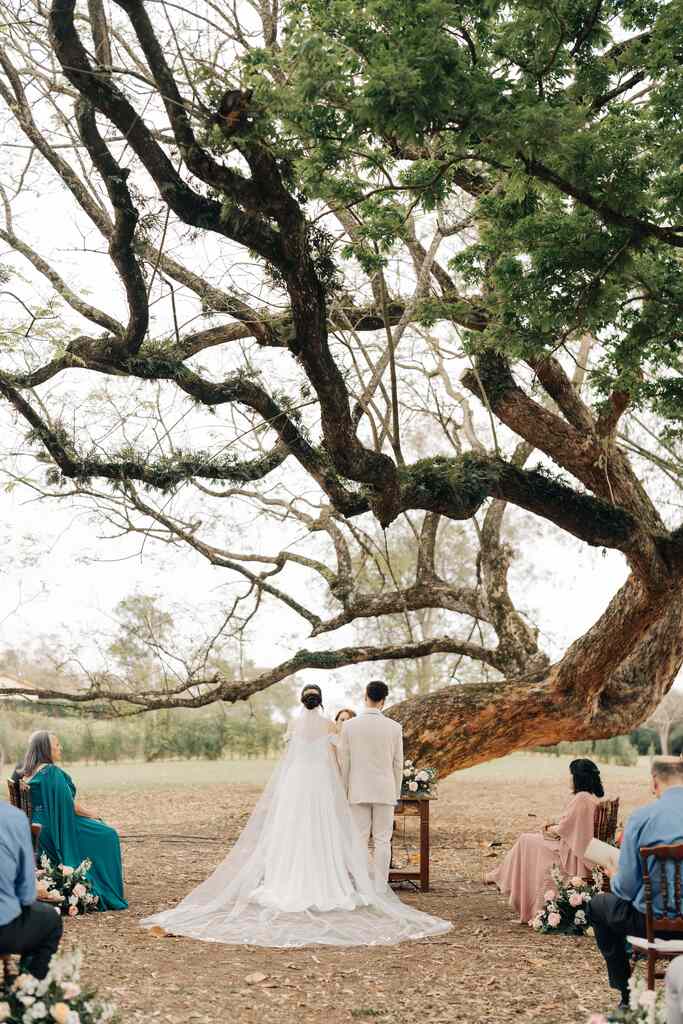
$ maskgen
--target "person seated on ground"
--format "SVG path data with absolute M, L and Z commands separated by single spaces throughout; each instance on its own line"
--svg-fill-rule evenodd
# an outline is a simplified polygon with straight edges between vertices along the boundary
M 486 876 L 486 883 L 496 884 L 502 893 L 508 895 L 510 904 L 518 912 L 521 923 L 529 923 L 543 906 L 545 892 L 552 887 L 551 870 L 554 864 L 567 877 L 590 875 L 590 869 L 583 860 L 583 854 L 594 833 L 594 817 L 596 805 L 604 795 L 599 769 L 590 759 L 580 758 L 569 763 L 570 783 L 573 795 L 563 815 L 557 823 L 547 823 L 541 832 L 522 833 L 498 868 Z
M 618 870 L 605 872 L 611 876 L 611 892 L 596 894 L 589 905 L 588 914 L 597 944 L 606 962 L 610 986 L 620 993 L 619 1011 L 628 1008 L 630 967 L 627 952 L 627 935 L 646 936 L 644 885 L 639 851 L 640 847 L 683 843 L 683 761 L 677 757 L 658 757 L 653 760 L 651 768 L 651 790 L 657 799 L 634 812 L 627 821 L 620 851 Z M 653 907 L 656 916 L 664 912 L 659 886 L 659 871 L 652 875 Z
M 58 738 L 46 731 L 38 731 L 31 735 L 22 768 L 22 778 L 31 787 L 32 821 L 42 826 L 39 838 L 38 853 L 46 855 L 53 864 L 61 864 L 74 868 L 88 858 L 92 863 L 88 876 L 100 910 L 124 910 L 128 905 L 124 895 L 120 842 L 116 830 L 107 825 L 92 812 L 76 801 L 76 789 L 69 775 L 55 763 L 61 758 L 61 747 Z
M 51 905 L 36 902 L 36 873 L 29 821 L 23 812 L 2 801 L 0 805 L 0 955 L 20 954 L 21 958 L 21 969 L 41 980 L 47 973 L 50 961 L 58 948 L 62 934 L 62 918 Z

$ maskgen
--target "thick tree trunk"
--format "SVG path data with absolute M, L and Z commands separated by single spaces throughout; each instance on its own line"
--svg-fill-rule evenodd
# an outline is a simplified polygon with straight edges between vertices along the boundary
M 626 733 L 647 719 L 667 693 L 683 663 L 683 587 L 663 602 L 658 594 L 650 600 L 632 576 L 594 627 L 571 647 L 560 662 L 534 674 L 494 683 L 452 686 L 426 696 L 409 699 L 390 709 L 388 714 L 403 724 L 406 752 L 419 763 L 436 767 L 441 775 L 525 748 L 571 740 L 602 738 Z

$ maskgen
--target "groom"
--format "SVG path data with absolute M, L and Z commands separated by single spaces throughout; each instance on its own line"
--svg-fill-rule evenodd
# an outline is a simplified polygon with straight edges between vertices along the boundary
M 377 892 L 385 891 L 388 885 L 395 804 L 400 797 L 403 777 L 403 742 L 401 725 L 385 717 L 382 712 L 389 689 L 383 681 L 372 681 L 367 685 L 364 711 L 358 716 L 344 723 L 341 734 L 340 753 L 343 780 L 356 825 L 366 845 L 372 833 L 374 844 L 374 879 Z

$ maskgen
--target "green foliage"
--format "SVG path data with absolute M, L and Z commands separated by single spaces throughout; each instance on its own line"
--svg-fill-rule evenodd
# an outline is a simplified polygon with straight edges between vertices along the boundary
M 629 738 L 633 746 L 635 746 L 639 755 L 644 756 L 651 756 L 661 753 L 659 737 L 656 730 L 642 726 L 630 733 Z
M 47 727 L 59 735 L 65 763 L 84 762 L 105 763 L 141 760 L 153 761 L 171 759 L 266 758 L 277 756 L 282 746 L 284 726 L 263 712 L 253 716 L 242 706 L 226 712 L 221 706 L 206 709 L 151 712 L 144 716 L 113 721 L 81 718 L 51 719 L 46 723 L 44 716 L 33 708 L 5 711 L 0 722 L 0 758 L 11 764 L 19 762 L 24 754 L 28 738 L 34 730 Z
M 563 742 L 557 745 L 534 748 L 537 752 L 552 754 L 557 756 L 572 755 L 590 757 L 598 761 L 626 766 L 635 766 L 638 761 L 639 749 L 631 740 L 630 736 L 619 736 L 608 739 L 581 741 Z
M 681 264 L 683 177 L 680 172 L 683 96 L 683 20 L 676 2 L 562 0 L 551 7 L 533 0 L 453 3 L 442 0 L 311 0 L 287 4 L 284 43 L 278 51 L 252 50 L 243 63 L 243 75 L 254 84 L 261 114 L 256 127 L 274 151 L 288 156 L 288 174 L 306 198 L 353 210 L 358 228 L 341 255 L 355 258 L 367 273 L 379 268 L 404 239 L 408 211 L 430 211 L 457 195 L 464 173 L 480 181 L 474 212 L 476 242 L 464 246 L 451 261 L 455 278 L 482 296 L 488 325 L 467 338 L 471 352 L 492 348 L 519 359 L 554 351 L 583 331 L 599 336 L 604 349 L 592 379 L 597 403 L 615 387 L 631 393 L 634 404 L 653 409 L 677 428 L 683 416 L 683 397 L 678 379 L 683 291 Z M 430 299 L 421 311 L 425 323 L 462 316 L 462 309 Z M 647 81 L 647 95 L 635 104 L 622 84 L 636 88 Z M 657 234 L 666 225 L 673 227 L 668 240 Z

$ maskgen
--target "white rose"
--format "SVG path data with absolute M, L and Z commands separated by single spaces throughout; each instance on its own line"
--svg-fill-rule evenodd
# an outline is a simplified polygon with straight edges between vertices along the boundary
M 78 903 L 78 896 L 76 895 L 71 895 L 69 898 L 69 904 L 72 906 L 76 906 Z
M 412 760 L 406 759 L 405 762 L 404 761 L 406 767 L 413 767 L 413 763 Z
M 408 785 L 408 789 L 412 792 L 413 792 L 417 791 L 419 787 L 417 783 L 413 781 L 410 781 Z
M 417 782 L 428 782 L 431 776 L 424 770 L 422 770 L 417 773 L 416 778 Z
M 29 993 L 35 991 L 37 984 L 37 979 L 28 973 L 23 973 L 18 975 L 13 984 L 12 989 L 15 991 L 22 989 Z
M 403 777 L 406 778 L 410 778 L 412 777 L 413 773 L 412 769 L 405 769 L 403 772 Z
M 645 1009 L 649 1009 L 655 1006 L 656 1000 L 656 993 L 651 990 L 645 989 L 639 993 L 637 997 L 637 1005 Z
M 0 1023 L 8 1019 L 10 1015 L 10 1005 L 6 1002 L 0 1002 Z

